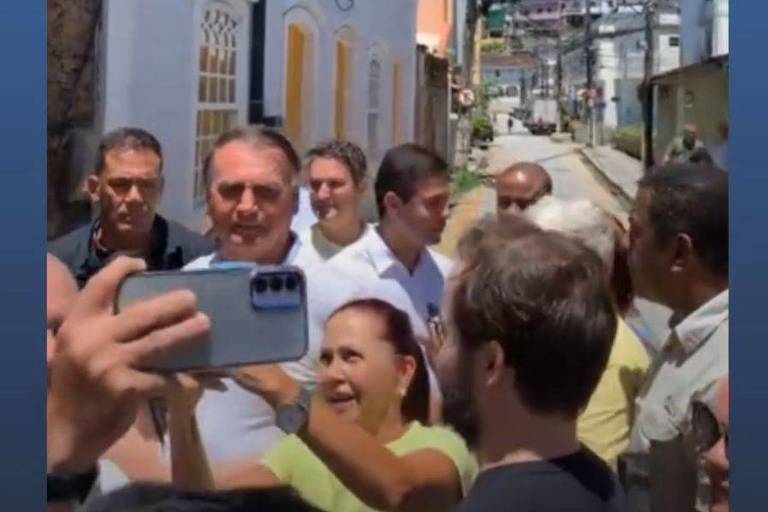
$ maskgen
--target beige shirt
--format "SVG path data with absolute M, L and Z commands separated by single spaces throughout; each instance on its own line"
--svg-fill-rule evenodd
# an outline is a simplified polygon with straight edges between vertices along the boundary
M 705 393 L 719 378 L 728 373 L 729 361 L 728 343 L 729 335 L 729 291 L 725 290 L 684 319 L 674 327 L 661 352 L 650 368 L 647 380 L 636 401 L 636 422 L 633 429 L 630 450 L 634 454 L 649 454 L 648 458 L 636 457 L 632 472 L 648 473 L 652 494 L 651 501 L 659 504 L 659 498 L 664 504 L 659 510 L 684 511 L 693 499 L 685 493 L 698 486 L 696 502 L 707 504 L 708 487 L 703 472 L 695 473 L 695 455 L 683 447 L 683 440 L 690 432 L 690 408 L 692 399 Z M 695 479 L 700 483 L 685 484 L 686 480 Z

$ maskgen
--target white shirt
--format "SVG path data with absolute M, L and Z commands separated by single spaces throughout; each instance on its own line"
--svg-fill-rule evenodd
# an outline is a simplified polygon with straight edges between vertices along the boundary
M 309 229 L 313 225 L 317 222 L 317 218 L 312 209 L 310 198 L 310 191 L 305 187 L 299 187 L 299 194 L 298 209 L 294 215 L 291 226 L 291 230 L 296 233 L 302 233 Z
M 227 388 L 225 392 L 209 390 L 204 392 L 196 411 L 203 444 L 210 460 L 215 463 L 247 459 L 257 460 L 285 434 L 275 425 L 274 412 L 270 405 L 259 396 L 244 389 L 233 380 L 227 379 L 224 382 Z M 305 269 L 303 261 L 305 252 L 299 240 L 294 235 L 294 243 L 284 263 L 304 268 L 307 282 L 307 298 L 309 322 L 309 348 L 305 357 L 298 362 L 281 364 L 285 371 L 305 385 L 312 387 L 316 384 L 316 370 L 321 348 L 325 323 L 328 317 L 339 307 L 348 301 L 364 296 L 364 291 L 361 286 L 340 276 L 335 276 L 321 268 Z M 214 253 L 197 259 L 187 265 L 184 270 L 203 269 L 214 267 L 221 262 Z
M 650 440 L 668 441 L 686 432 L 689 407 L 693 396 L 710 387 L 715 381 L 728 372 L 729 355 L 728 351 L 729 293 L 726 289 L 680 322 L 672 331 L 661 352 L 649 370 L 647 381 L 637 400 L 634 451 L 646 451 Z
M 423 249 L 414 271 L 410 273 L 386 244 L 376 229 L 369 229 L 361 239 L 347 247 L 328 261 L 328 266 L 340 274 L 345 274 L 387 298 L 392 304 L 409 314 L 415 333 L 426 336 L 428 332 L 426 323 L 430 316 L 429 309 L 433 306 L 439 311 L 441 307 L 444 287 L 453 262 L 446 257 L 430 249 Z
M 343 250 L 345 246 L 338 245 L 327 239 L 320 229 L 317 222 L 308 229 L 299 235 L 301 243 L 301 252 L 302 264 L 307 267 L 324 264 L 337 254 Z M 373 228 L 370 224 L 366 224 L 360 238 Z
M 665 461 L 663 467 L 670 468 L 667 475 L 653 475 L 662 486 L 668 484 L 674 488 L 680 479 L 676 472 L 681 463 L 679 446 L 683 438 L 691 433 L 691 404 L 693 399 L 705 395 L 721 377 L 728 373 L 729 363 L 729 291 L 725 290 L 685 318 L 673 328 L 666 342 L 648 372 L 645 386 L 640 392 L 636 401 L 636 420 L 631 436 L 630 452 L 637 455 L 633 457 L 635 462 L 629 471 L 647 475 L 648 469 L 646 455 L 650 451 L 652 442 L 656 444 L 659 456 Z M 697 510 L 706 510 L 708 484 L 704 472 L 699 468 L 699 483 L 696 491 Z M 659 495 L 670 495 L 658 487 Z M 681 464 L 692 464 L 695 462 L 684 460 Z M 685 493 L 690 490 L 681 488 L 679 492 Z

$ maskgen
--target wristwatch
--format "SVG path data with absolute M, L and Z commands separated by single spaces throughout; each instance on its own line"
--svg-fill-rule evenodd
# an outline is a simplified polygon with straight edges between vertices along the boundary
M 98 476 L 97 466 L 83 473 L 47 473 L 47 503 L 59 503 L 76 501 L 81 503 L 84 502 L 91 490 Z
M 276 423 L 279 428 L 288 434 L 296 434 L 302 430 L 308 421 L 310 406 L 312 399 L 312 392 L 301 385 L 299 393 L 295 400 L 277 407 L 276 412 Z

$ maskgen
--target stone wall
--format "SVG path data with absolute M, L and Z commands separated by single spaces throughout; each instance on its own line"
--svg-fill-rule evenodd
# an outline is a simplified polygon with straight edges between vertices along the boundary
M 79 130 L 93 128 L 97 106 L 96 96 L 97 82 L 94 55 L 96 22 L 101 18 L 101 0 L 47 0 L 47 78 L 48 170 L 47 174 L 48 192 L 48 236 L 53 237 L 65 230 L 87 213 L 84 209 L 85 204 L 71 201 L 71 193 L 78 183 L 72 183 L 72 176 L 79 174 L 72 172 L 73 156 L 77 151 Z

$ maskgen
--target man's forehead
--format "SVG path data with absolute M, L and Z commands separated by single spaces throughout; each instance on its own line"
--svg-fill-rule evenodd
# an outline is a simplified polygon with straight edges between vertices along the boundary
M 443 194 L 450 185 L 450 179 L 444 176 L 428 176 L 418 181 L 415 185 L 415 189 L 416 193 L 422 196 L 433 196 Z
M 253 181 L 291 181 L 292 173 L 287 159 L 280 149 L 271 147 L 257 146 L 241 141 L 233 141 L 226 144 L 214 152 L 211 164 L 212 170 L 212 177 L 214 181 L 236 182 Z
M 105 156 L 105 164 L 104 173 L 110 175 L 141 170 L 146 171 L 151 174 L 160 174 L 160 158 L 153 150 L 142 148 L 122 148 L 118 147 L 108 151 Z

